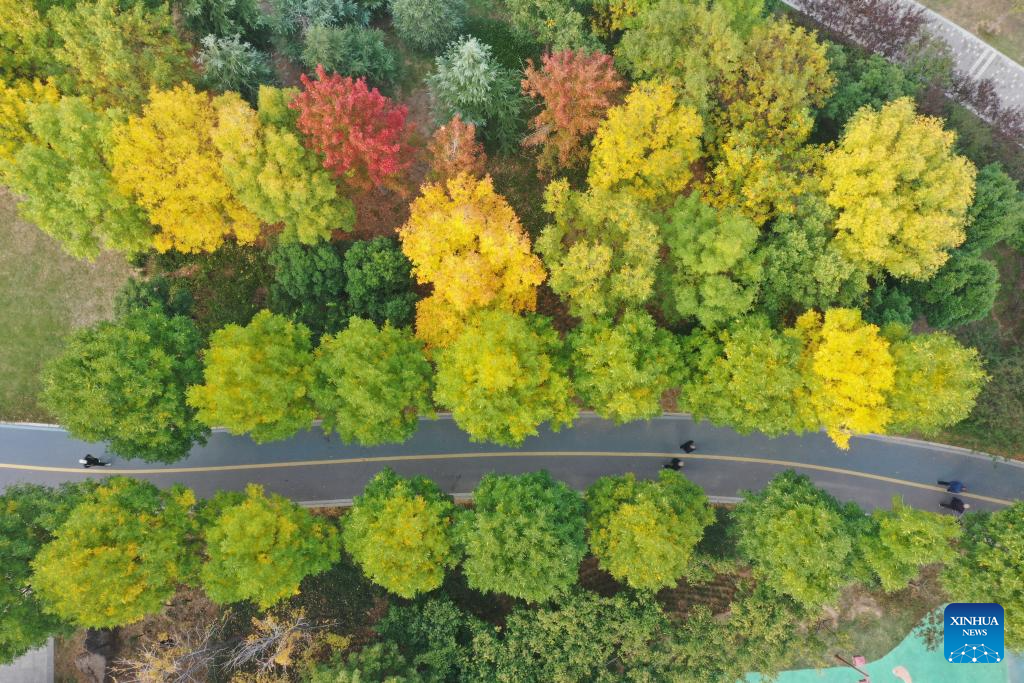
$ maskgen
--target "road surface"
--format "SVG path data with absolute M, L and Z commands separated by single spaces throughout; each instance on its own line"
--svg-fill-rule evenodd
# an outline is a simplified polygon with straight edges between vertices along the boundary
M 586 413 L 572 427 L 555 434 L 545 429 L 517 450 L 470 442 L 447 416 L 423 420 L 416 435 L 405 444 L 366 448 L 342 444 L 336 435 L 326 438 L 318 427 L 281 442 L 258 445 L 246 437 L 215 430 L 206 446 L 195 448 L 189 457 L 170 466 L 112 458 L 112 467 L 83 470 L 76 461 L 87 453 L 108 458 L 102 445 L 77 441 L 55 426 L 0 424 L 0 488 L 18 482 L 49 484 L 120 474 L 138 477 L 164 487 L 181 482 L 205 497 L 221 489 L 240 489 L 250 482 L 262 483 L 267 489 L 302 502 L 347 500 L 359 494 L 371 476 L 386 465 L 403 475 L 426 475 L 451 494 L 466 494 L 487 472 L 518 473 L 543 469 L 581 491 L 601 475 L 633 472 L 642 478 L 653 478 L 669 456 L 684 458 L 684 474 L 712 495 L 728 500 L 746 489 L 759 489 L 777 472 L 793 467 L 842 500 L 855 501 L 867 509 L 884 506 L 897 494 L 916 507 L 939 510 L 938 503 L 950 498 L 935 481 L 957 479 L 966 482 L 971 490 L 961 496 L 976 509 L 999 509 L 1019 498 L 1024 488 L 1024 465 L 938 444 L 878 437 L 855 437 L 848 452 L 839 451 L 823 433 L 770 439 L 758 434 L 743 436 L 731 430 L 693 422 L 688 415 L 669 415 L 619 426 Z M 699 450 L 686 456 L 677 447 L 688 438 L 696 441 Z

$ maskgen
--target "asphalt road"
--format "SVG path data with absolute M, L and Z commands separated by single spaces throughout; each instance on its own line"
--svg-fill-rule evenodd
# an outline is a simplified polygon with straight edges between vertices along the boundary
M 115 474 L 135 476 L 165 487 L 180 481 L 205 497 L 220 489 L 241 489 L 250 481 L 302 502 L 344 500 L 359 494 L 371 476 L 386 465 L 405 475 L 426 475 L 451 494 L 469 493 L 486 472 L 518 473 L 543 469 L 581 491 L 600 476 L 633 471 L 640 478 L 653 478 L 669 456 L 684 457 L 684 474 L 712 495 L 726 498 L 738 496 L 742 489 L 759 489 L 775 474 L 789 467 L 806 474 L 841 500 L 854 500 L 867 509 L 888 505 L 895 494 L 916 507 L 939 510 L 938 503 L 949 498 L 935 481 L 957 479 L 966 482 L 971 491 L 961 496 L 976 509 L 998 509 L 1019 498 L 1024 490 L 1024 465 L 938 444 L 879 437 L 855 437 L 846 453 L 835 448 L 823 433 L 770 439 L 758 434 L 745 436 L 676 414 L 620 426 L 585 413 L 572 428 L 553 433 L 545 429 L 515 450 L 470 442 L 448 417 L 422 421 L 418 434 L 404 444 L 368 448 L 343 444 L 336 436 L 326 437 L 318 427 L 281 442 L 257 445 L 248 438 L 216 430 L 205 447 L 196 447 L 188 458 L 168 466 L 112 458 L 112 467 L 85 470 L 76 462 L 87 453 L 109 459 L 102 445 L 73 440 L 60 428 L 14 424 L 0 424 L 0 488 L 18 482 L 53 484 Z M 699 448 L 691 455 L 681 454 L 679 443 L 693 438 Z

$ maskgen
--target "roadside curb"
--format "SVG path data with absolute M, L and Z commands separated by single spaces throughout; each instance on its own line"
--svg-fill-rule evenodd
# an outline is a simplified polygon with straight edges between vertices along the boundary
M 343 508 L 352 507 L 354 499 L 349 498 L 345 499 L 338 499 L 303 501 L 298 501 L 297 504 L 303 507 L 310 508 Z M 728 496 L 708 495 L 708 501 L 714 504 L 728 505 L 737 504 L 743 499 L 740 497 Z M 473 497 L 471 493 L 456 493 L 450 494 L 456 503 L 464 503 L 472 501 Z

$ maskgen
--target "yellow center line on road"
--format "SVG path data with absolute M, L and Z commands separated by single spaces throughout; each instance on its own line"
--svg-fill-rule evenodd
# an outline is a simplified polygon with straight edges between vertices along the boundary
M 685 460 L 700 460 L 769 465 L 797 469 L 805 469 L 868 479 L 935 492 L 946 492 L 943 487 L 847 469 L 807 463 L 765 458 L 729 455 L 626 452 L 509 451 L 497 452 L 378 456 L 339 459 L 295 461 L 208 466 L 126 469 L 100 467 L 88 470 L 77 468 L 56 467 L 0 463 L 0 469 L 6 469 L 60 473 L 89 474 L 100 476 L 123 475 L 132 476 L 241 471 L 249 470 L 374 463 L 381 462 L 408 462 L 442 460 L 459 460 L 479 458 L 524 457 L 597 457 L 658 458 L 679 457 Z M 961 498 L 969 498 L 1007 506 L 1012 505 L 1013 501 L 966 492 L 958 494 Z

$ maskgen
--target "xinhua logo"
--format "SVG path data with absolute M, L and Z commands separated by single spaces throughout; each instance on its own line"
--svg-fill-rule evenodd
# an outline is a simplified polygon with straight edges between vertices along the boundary
M 944 609 L 944 654 L 948 662 L 969 664 L 976 663 L 996 663 L 1002 660 L 1004 653 L 1004 610 L 998 603 L 951 603 Z

